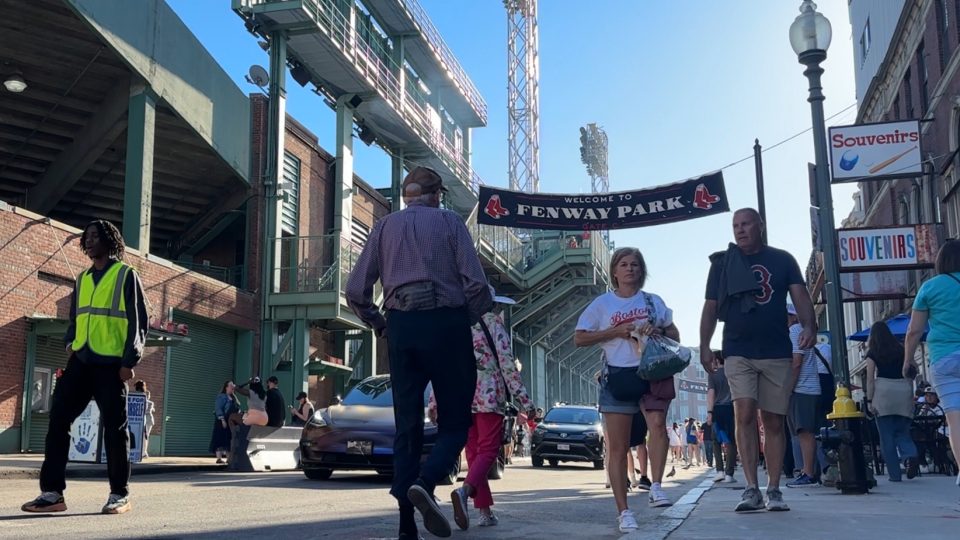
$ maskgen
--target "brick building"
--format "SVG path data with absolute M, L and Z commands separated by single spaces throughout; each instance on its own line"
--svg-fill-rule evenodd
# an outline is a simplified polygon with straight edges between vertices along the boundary
M 852 0 L 849 5 L 857 72 L 858 123 L 865 123 L 912 119 L 920 119 L 925 174 L 918 178 L 861 182 L 854 200 L 854 209 L 844 222 L 844 227 L 865 228 L 925 223 L 941 223 L 948 238 L 960 235 L 960 120 L 960 3 L 944 0 L 922 0 L 890 1 Z M 932 274 L 932 270 L 910 271 L 904 298 L 866 302 L 855 302 L 845 306 L 847 335 L 869 326 L 874 322 L 907 311 L 920 284 Z M 849 347 L 851 373 L 862 378 L 864 366 L 860 347 L 855 344 Z M 811 260 L 812 275 L 819 274 L 819 264 L 815 258 Z M 822 282 L 822 278 L 811 277 L 811 283 Z

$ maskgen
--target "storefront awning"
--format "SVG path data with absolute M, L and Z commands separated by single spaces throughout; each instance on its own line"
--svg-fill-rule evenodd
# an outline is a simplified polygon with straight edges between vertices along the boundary
M 69 321 L 51 316 L 40 314 L 36 314 L 26 318 L 33 324 L 33 330 L 36 335 L 62 338 L 65 334 L 69 326 Z M 173 333 L 169 333 L 151 328 L 148 332 L 145 346 L 150 347 L 167 347 L 180 345 L 191 341 L 189 337 Z

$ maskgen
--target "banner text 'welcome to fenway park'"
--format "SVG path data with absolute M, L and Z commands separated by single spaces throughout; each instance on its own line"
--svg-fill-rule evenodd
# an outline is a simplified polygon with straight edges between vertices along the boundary
M 643 190 L 596 194 L 567 195 L 517 192 L 480 185 L 478 222 L 482 224 L 518 228 L 554 230 L 598 230 L 642 227 L 698 218 L 729 211 L 722 174 L 718 171 L 676 183 Z

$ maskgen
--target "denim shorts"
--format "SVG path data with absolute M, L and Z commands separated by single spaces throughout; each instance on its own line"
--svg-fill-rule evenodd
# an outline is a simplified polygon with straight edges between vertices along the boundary
M 598 402 L 598 408 L 601 413 L 635 414 L 643 409 L 650 411 L 654 410 L 666 412 L 670 403 L 675 397 L 674 381 L 673 377 L 659 381 L 650 381 L 650 391 L 642 396 L 640 400 L 634 401 L 624 401 L 616 399 L 606 387 L 606 368 L 602 373 Z
M 936 362 L 931 365 L 934 387 L 940 400 L 940 405 L 945 412 L 960 410 L 960 351 L 956 351 L 941 358 Z

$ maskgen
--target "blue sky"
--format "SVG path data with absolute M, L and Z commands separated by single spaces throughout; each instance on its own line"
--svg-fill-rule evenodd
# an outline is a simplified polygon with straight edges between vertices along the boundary
M 749 0 L 663 2 L 628 0 L 540 0 L 540 45 L 541 191 L 563 193 L 589 191 L 589 180 L 579 158 L 579 126 L 594 121 L 608 133 L 611 191 L 629 190 L 664 184 L 715 170 L 751 154 L 755 137 L 767 147 L 811 126 L 806 81 L 787 38 L 789 26 L 798 12 L 799 0 Z M 419 0 L 488 102 L 489 126 L 474 131 L 473 166 L 487 184 L 506 186 L 507 156 L 506 83 L 506 15 L 501 0 Z M 692 221 L 616 232 L 611 236 L 618 246 L 637 246 L 644 253 L 650 274 L 646 289 L 661 295 L 672 308 L 685 345 L 696 346 L 704 283 L 708 268 L 707 256 L 732 241 L 729 213 Z M 804 270 L 811 251 L 807 162 L 814 160 L 812 136 L 809 132 L 764 154 L 769 243 L 792 252 Z M 230 0 L 166 0 L 245 92 L 257 91 L 242 78 L 251 64 L 267 65 L 267 57 L 230 8 Z M 833 37 L 823 79 L 826 115 L 831 115 L 855 103 L 853 53 L 846 1 L 823 0 L 818 7 L 833 23 Z M 321 146 L 333 150 L 334 115 L 317 96 L 289 82 L 287 111 L 319 136 Z M 731 207 L 756 206 L 753 161 L 749 160 L 724 170 Z M 389 185 L 390 162 L 381 150 L 357 144 L 356 172 L 377 188 Z M 834 186 L 837 223 L 850 212 L 855 185 Z M 831 126 L 854 123 L 855 107 L 830 122 Z

